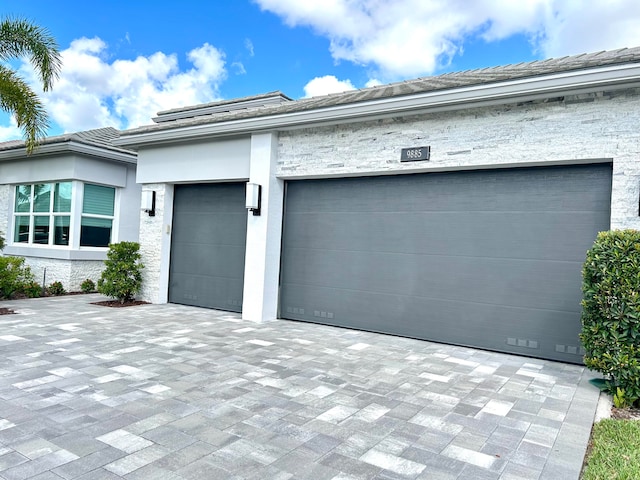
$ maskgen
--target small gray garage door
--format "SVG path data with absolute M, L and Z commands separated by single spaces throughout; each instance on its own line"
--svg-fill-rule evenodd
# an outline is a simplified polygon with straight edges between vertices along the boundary
M 175 186 L 169 286 L 169 302 L 197 306 L 240 312 L 242 305 L 247 213 L 244 204 L 245 199 L 244 183 L 180 185 Z
M 580 329 L 581 265 L 598 231 L 609 229 L 611 182 L 611 165 L 598 165 L 542 168 L 527 168 L 342 179 L 291 181 L 287 184 L 281 291 L 281 317 L 328 324 L 579 363 L 581 359 L 578 335 Z

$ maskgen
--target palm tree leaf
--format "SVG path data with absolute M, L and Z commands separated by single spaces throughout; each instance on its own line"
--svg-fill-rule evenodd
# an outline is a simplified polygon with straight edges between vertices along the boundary
M 61 67 L 61 59 L 55 39 L 49 34 L 47 30 L 24 19 L 14 19 L 8 18 L 0 21 L 0 60 L 6 61 L 12 58 L 28 56 L 39 76 L 45 91 L 49 90 L 59 75 Z
M 25 139 L 25 145 L 28 153 L 31 153 L 39 140 L 45 136 L 48 126 L 48 119 L 44 106 L 36 94 L 22 78 L 17 75 L 14 71 L 0 64 L 0 108 L 14 114 L 18 127 L 22 129 Z

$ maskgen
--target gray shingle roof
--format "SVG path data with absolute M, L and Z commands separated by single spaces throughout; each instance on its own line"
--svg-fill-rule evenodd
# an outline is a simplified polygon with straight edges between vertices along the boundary
M 136 153 L 131 150 L 118 146 L 113 145 L 112 141 L 120 136 L 120 131 L 112 127 L 105 127 L 97 129 L 60 135 L 56 136 L 47 137 L 40 143 L 43 145 L 74 142 L 123 153 L 132 154 Z M 0 143 L 0 151 L 4 151 L 18 149 L 23 149 L 25 145 L 24 141 L 16 140 Z
M 221 100 L 207 103 L 176 108 L 158 112 L 158 116 L 204 109 L 215 107 L 219 107 L 235 105 L 239 103 L 243 103 L 264 100 L 269 100 L 278 97 L 282 99 L 282 101 L 292 101 L 292 99 L 279 91 L 270 92 L 237 99 L 233 99 Z
M 557 73 L 630 63 L 640 63 L 640 47 L 635 47 L 530 62 L 450 73 L 430 77 L 426 77 L 352 91 L 291 101 L 276 105 L 268 105 L 249 109 L 220 112 L 166 122 L 156 125 L 149 125 L 122 132 L 122 136 L 129 136 L 142 133 L 165 130 L 189 126 L 299 112 L 386 98 L 487 84 L 516 79 L 521 79 Z M 231 104 L 260 96 L 232 100 L 223 102 Z M 195 106 L 175 110 L 177 111 L 196 110 L 203 106 Z

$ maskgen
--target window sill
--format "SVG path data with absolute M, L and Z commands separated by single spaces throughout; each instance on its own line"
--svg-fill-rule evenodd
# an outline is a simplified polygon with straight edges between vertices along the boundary
M 107 256 L 107 248 L 98 248 L 74 250 L 65 248 L 61 248 L 19 245 L 7 245 L 3 251 L 4 254 L 17 256 L 46 258 L 70 260 L 95 260 L 104 261 Z

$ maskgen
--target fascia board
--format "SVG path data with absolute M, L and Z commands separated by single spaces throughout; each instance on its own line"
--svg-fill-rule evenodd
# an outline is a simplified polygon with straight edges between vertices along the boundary
M 28 158 L 35 158 L 46 155 L 74 152 L 75 153 L 80 153 L 103 159 L 112 160 L 125 163 L 135 164 L 138 156 L 134 153 L 129 154 L 106 149 L 77 142 L 69 141 L 71 142 L 64 142 L 40 145 L 33 154 L 29 157 L 23 147 L 4 151 L 0 151 L 0 160 L 6 160 Z
M 377 118 L 413 112 L 440 111 L 539 99 L 559 94 L 566 95 L 590 92 L 600 89 L 620 89 L 640 86 L 640 64 L 627 64 L 505 81 L 498 83 L 486 84 L 393 97 L 303 111 L 278 114 L 269 116 L 248 118 L 216 123 L 207 123 L 138 133 L 119 137 L 113 144 L 132 147 L 171 142 L 178 142 L 197 138 L 297 128 L 313 125 L 342 123 L 359 119 Z

